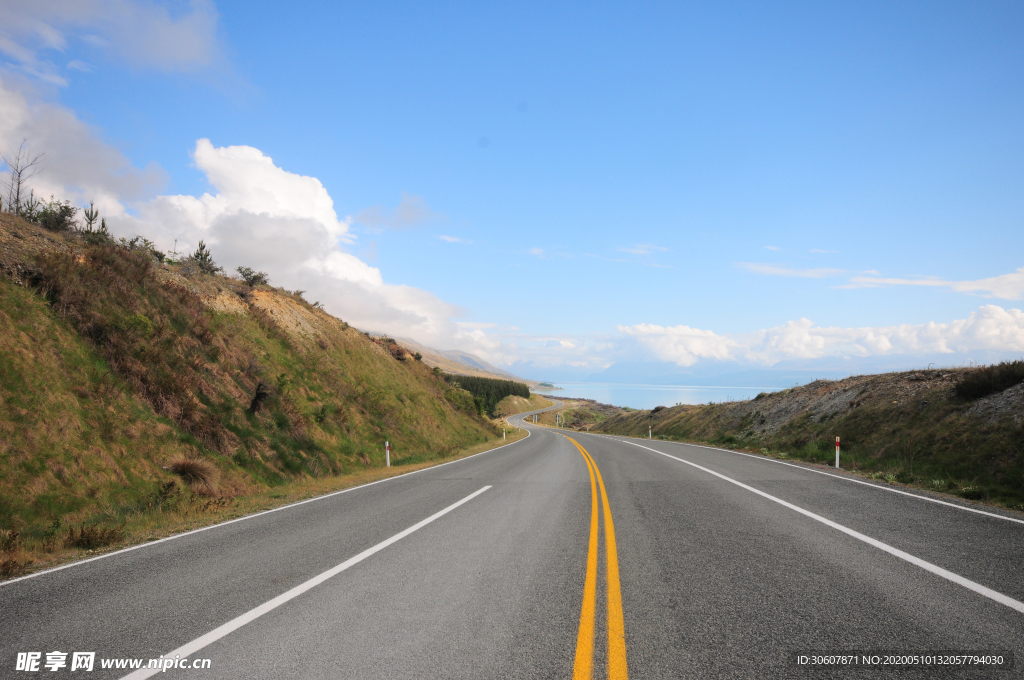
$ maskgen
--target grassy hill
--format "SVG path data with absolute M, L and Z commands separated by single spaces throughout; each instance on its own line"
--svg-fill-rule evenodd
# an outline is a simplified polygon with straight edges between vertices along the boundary
M 0 562 L 8 575 L 50 552 L 125 539 L 125 526 L 181 505 L 216 510 L 241 498 L 310 480 L 336 478 L 383 466 L 385 439 L 391 442 L 393 464 L 411 464 L 441 458 L 497 437 L 494 426 L 462 403 L 451 387 L 408 353 L 385 346 L 289 292 L 161 263 L 146 243 L 123 244 L 52 233 L 4 213 L 0 217 Z
M 933 370 L 851 377 L 840 381 L 820 381 L 775 393 L 763 393 L 753 400 L 696 406 L 680 406 L 619 414 L 600 422 L 592 431 L 647 437 L 649 424 L 656 438 L 706 443 L 823 464 L 834 463 L 836 435 L 841 438 L 842 467 L 894 483 L 904 483 L 1024 510 L 1024 381 L 1024 370 L 1002 367 Z
M 512 395 L 507 396 L 498 403 L 494 410 L 496 418 L 501 419 L 520 413 L 546 408 L 554 404 L 542 395 L 531 393 L 530 397 L 527 399 L 520 396 Z

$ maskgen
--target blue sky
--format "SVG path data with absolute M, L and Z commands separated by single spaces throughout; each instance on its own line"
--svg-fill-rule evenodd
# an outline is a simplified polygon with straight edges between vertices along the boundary
M 10 109 L 0 126 L 0 144 L 6 151 L 25 137 L 50 160 L 39 187 L 84 202 L 97 197 L 117 231 L 145 234 L 169 248 L 205 237 L 225 265 L 260 264 L 277 284 L 309 290 L 333 312 L 363 327 L 412 337 L 443 349 L 462 348 L 531 378 L 584 376 L 627 361 L 665 362 L 683 368 L 708 363 L 764 368 L 830 359 L 915 365 L 936 355 L 953 363 L 1024 356 L 1024 30 L 1024 8 L 1018 3 L 743 4 L 739 3 L 500 4 L 179 2 L 85 1 L 26 3 L 0 10 L 0 80 Z

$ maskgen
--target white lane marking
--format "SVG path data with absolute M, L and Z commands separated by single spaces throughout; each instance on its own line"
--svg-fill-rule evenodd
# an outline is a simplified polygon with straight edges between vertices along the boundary
M 164 658 L 187 657 L 311 589 L 409 535 L 471 500 L 492 487 L 488 485 L 412 526 L 326 571 L 224 624 L 204 635 L 178 648 L 163 655 Z M 122 680 L 143 680 L 163 671 L 161 669 L 146 669 L 139 670 L 123 677 Z
M 683 459 L 633 442 L 625 442 L 683 463 L 703 471 L 813 519 L 901 559 L 1019 612 L 1024 614 L 1024 603 L 1009 597 L 933 564 L 837 523 L 712 470 Z
M 898 494 L 925 501 L 942 505 L 956 509 L 1012 522 L 1024 524 L 1024 520 L 1006 516 L 917 494 L 848 477 L 838 475 L 791 463 L 763 456 L 703 445 L 683 442 L 665 441 L 661 442 L 680 446 L 689 446 L 728 453 L 752 458 L 762 461 L 783 465 L 804 471 L 823 475 L 835 479 L 863 485 L 876 490 L 880 490 Z M 630 438 L 596 434 L 590 435 L 628 442 Z
M 466 461 L 525 441 L 532 434 L 527 429 L 527 437 L 501 446 L 453 461 L 396 475 L 372 482 L 355 486 L 252 514 L 205 527 L 199 528 L 153 541 L 139 544 L 94 557 L 43 570 L 19 577 L 0 582 L 0 587 L 96 561 L 139 549 L 157 545 L 172 540 L 256 518 L 265 515 L 294 508 L 305 504 L 319 501 L 379 484 L 407 477 L 414 474 L 431 471 L 448 465 Z

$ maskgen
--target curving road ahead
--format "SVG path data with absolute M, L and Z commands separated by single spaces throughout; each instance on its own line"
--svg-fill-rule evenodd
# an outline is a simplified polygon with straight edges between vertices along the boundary
M 1024 519 L 1007 513 L 979 512 L 800 466 L 703 447 L 534 428 L 517 415 L 511 422 L 531 429 L 529 438 L 491 452 L 0 585 L 0 677 L 373 678 L 557 678 L 1020 677 L 1024 669 Z M 1001 653 L 1014 668 L 854 666 L 827 669 L 797 664 L 795 656 L 852 652 L 908 655 L 941 652 Z M 208 660 L 205 669 L 102 669 L 102 659 Z M 93 672 L 71 671 L 73 652 L 96 652 Z M 38 671 L 17 671 L 19 653 L 40 652 Z M 46 671 L 47 652 L 66 652 L 66 667 Z

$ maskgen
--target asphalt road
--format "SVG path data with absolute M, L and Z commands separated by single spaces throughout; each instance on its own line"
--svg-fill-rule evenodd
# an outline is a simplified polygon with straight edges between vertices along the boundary
M 595 677 L 671 678 L 906 677 L 1020 677 L 1024 668 L 1024 522 L 981 514 L 763 459 L 700 447 L 532 428 L 528 439 L 480 455 L 0 586 L 0 677 L 125 677 L 132 671 L 100 668 L 101 658 L 209 658 L 209 669 L 169 669 L 161 676 L 215 678 L 568 678 L 592 668 Z M 959 651 L 1012 654 L 1013 669 L 798 666 L 793 653 L 830 654 L 848 651 L 911 654 Z M 75 652 L 96 652 L 93 673 L 69 670 Z M 41 652 L 39 671 L 16 671 L 18 652 Z M 65 651 L 67 667 L 45 671 L 46 654 Z

